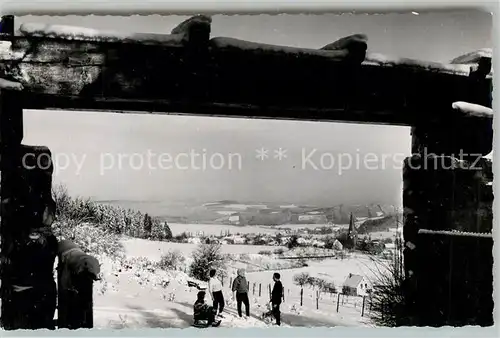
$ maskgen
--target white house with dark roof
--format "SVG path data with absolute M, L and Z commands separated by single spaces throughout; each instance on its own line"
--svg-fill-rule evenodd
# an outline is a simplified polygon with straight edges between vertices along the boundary
M 350 273 L 344 282 L 342 290 L 344 294 L 348 295 L 357 296 L 367 296 L 371 292 L 372 288 L 371 283 L 363 276 Z

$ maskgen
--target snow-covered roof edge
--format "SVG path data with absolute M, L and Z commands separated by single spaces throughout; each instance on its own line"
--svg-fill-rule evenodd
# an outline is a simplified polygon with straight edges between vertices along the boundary
M 470 237 L 474 237 L 493 238 L 491 233 L 481 233 L 469 232 L 465 232 L 454 230 L 437 230 L 419 229 L 418 234 L 425 234 L 444 235 L 459 236 Z
M 163 44 L 173 46 L 182 46 L 185 38 L 185 34 L 169 34 L 135 33 L 116 31 L 108 31 L 76 26 L 62 25 L 52 25 L 40 23 L 23 23 L 18 31 L 24 36 L 59 38 L 71 40 L 109 42 L 130 41 L 147 44 Z M 471 70 L 471 65 L 477 64 L 481 57 L 491 57 L 492 53 L 491 49 L 486 48 L 454 58 L 450 63 L 443 63 L 403 58 L 391 58 L 378 53 L 367 53 L 363 65 L 375 65 L 387 67 L 405 66 L 446 73 L 468 76 Z M 333 54 L 338 55 L 339 51 L 332 51 L 319 49 L 303 48 L 265 44 L 226 37 L 216 37 L 211 39 L 213 45 L 219 48 L 232 47 L 244 50 L 249 49 L 260 49 L 272 52 L 294 53 L 311 54 L 328 57 Z
M 131 41 L 143 43 L 153 43 L 173 45 L 182 45 L 184 38 L 184 34 L 167 34 L 145 33 L 134 33 L 119 31 L 113 31 L 99 30 L 90 28 L 64 25 L 51 25 L 39 23 L 26 23 L 21 25 L 19 31 L 21 36 L 30 37 L 60 38 L 70 40 L 102 42 L 110 42 Z

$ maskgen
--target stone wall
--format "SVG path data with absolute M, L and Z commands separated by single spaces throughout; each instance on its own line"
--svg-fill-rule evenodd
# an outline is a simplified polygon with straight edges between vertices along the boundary
M 435 263 L 430 256 L 436 255 L 436 259 L 444 257 L 454 262 L 459 258 L 452 257 L 446 245 L 440 246 L 439 242 L 421 242 L 418 233 L 420 229 L 437 230 L 445 230 L 476 233 L 492 233 L 492 205 L 493 199 L 492 186 L 488 183 L 492 181 L 492 172 L 491 161 L 482 159 L 477 163 L 461 161 L 449 156 L 427 156 L 415 155 L 405 160 L 403 172 L 404 240 L 404 248 L 405 270 L 410 288 L 408 290 L 409 303 L 415 312 L 415 324 L 428 325 L 432 317 L 425 316 L 426 311 L 421 307 L 422 297 L 417 297 L 423 286 L 416 282 L 421 279 L 430 278 L 436 286 L 448 283 L 447 270 L 443 271 L 438 275 L 434 274 L 428 275 L 431 270 L 419 268 L 422 264 L 431 265 Z M 484 257 L 473 250 L 479 250 L 478 246 L 470 245 L 470 251 L 464 254 L 481 259 L 471 264 L 484 265 L 483 270 L 492 271 L 493 267 L 488 257 Z M 468 299 L 474 298 L 474 294 L 458 294 L 466 305 Z M 459 279 L 453 283 L 462 284 L 468 284 L 469 280 Z M 488 286 L 488 279 L 485 279 L 484 289 Z M 454 322 L 455 318 L 449 318 L 448 321 Z M 467 277 L 470 273 L 463 272 Z M 434 301 L 439 302 L 439 298 Z

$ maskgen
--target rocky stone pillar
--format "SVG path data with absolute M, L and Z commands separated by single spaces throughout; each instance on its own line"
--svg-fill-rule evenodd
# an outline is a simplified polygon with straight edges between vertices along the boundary
M 56 304 L 56 286 L 54 278 L 54 264 L 57 253 L 57 240 L 52 232 L 51 225 L 55 216 L 55 203 L 51 196 L 52 174 L 53 169 L 50 152 L 46 147 L 26 146 L 21 145 L 10 155 L 11 171 L 2 171 L 2 183 L 7 179 L 12 183 L 7 191 L 3 183 L 2 190 L 2 323 L 5 329 L 38 329 L 42 328 L 53 329 Z M 2 164 L 7 158 L 2 157 Z
M 0 100 L 0 138 L 1 156 L 0 160 L 1 178 L 1 298 L 1 321 L 4 329 L 24 329 L 53 328 L 56 303 L 56 287 L 53 274 L 53 268 L 57 250 L 57 240 L 50 229 L 55 216 L 55 204 L 51 192 L 53 167 L 50 151 L 45 147 L 27 146 L 21 145 L 23 137 L 23 103 L 22 84 L 12 81 L 9 73 L 6 69 L 0 68 Z M 3 40 L 11 39 L 14 32 L 14 16 L 3 16 L 0 25 L 0 35 Z
M 403 172 L 404 240 L 404 261 L 408 287 L 406 291 L 414 325 L 432 325 L 423 321 L 419 311 L 425 308 L 418 305 L 417 276 L 420 262 L 418 233 L 419 229 L 436 230 L 446 230 L 479 233 L 490 233 L 492 229 L 492 204 L 493 198 L 491 182 L 493 180 L 491 162 L 482 157 L 492 151 L 492 119 L 488 117 L 468 116 L 461 116 L 456 112 L 451 111 L 449 120 L 439 122 L 433 121 L 417 123 L 412 129 L 412 156 L 405 160 Z M 443 326 L 449 318 L 441 318 Z M 436 285 L 445 281 L 435 280 Z M 459 283 L 468 281 L 456 281 Z

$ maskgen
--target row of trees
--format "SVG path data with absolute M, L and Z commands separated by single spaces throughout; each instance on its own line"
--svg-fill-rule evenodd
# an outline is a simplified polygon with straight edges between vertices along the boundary
M 302 288 L 308 286 L 314 288 L 318 288 L 316 289 L 320 292 L 336 293 L 336 288 L 334 283 L 317 277 L 310 276 L 308 272 L 304 272 L 293 276 L 294 283 Z
M 75 221 L 79 223 L 88 223 L 102 228 L 115 234 L 121 234 L 133 237 L 157 240 L 170 240 L 172 237 L 172 233 L 167 223 L 135 210 L 125 209 L 118 206 L 106 205 L 95 202 L 89 199 L 74 198 L 69 195 L 67 189 L 61 185 L 53 188 L 53 197 L 57 205 L 56 214 L 57 219 L 64 223 L 70 221 Z

